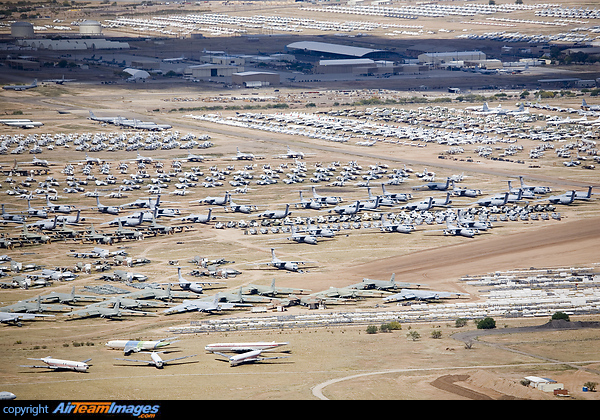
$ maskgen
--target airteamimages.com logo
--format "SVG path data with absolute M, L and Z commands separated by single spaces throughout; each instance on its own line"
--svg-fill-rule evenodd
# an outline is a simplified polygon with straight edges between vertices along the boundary
M 160 405 L 156 404 L 131 404 L 106 401 L 98 402 L 81 402 L 60 402 L 54 407 L 47 404 L 27 405 L 29 406 L 8 405 L 3 407 L 3 414 L 12 415 L 16 417 L 26 416 L 31 417 L 53 415 L 130 415 L 139 419 L 156 418 L 160 411 Z

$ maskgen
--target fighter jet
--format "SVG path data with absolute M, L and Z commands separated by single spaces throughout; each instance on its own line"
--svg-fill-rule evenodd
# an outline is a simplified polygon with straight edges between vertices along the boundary
M 21 91 L 38 87 L 37 83 L 37 79 L 34 79 L 34 80 L 31 84 L 27 85 L 7 85 L 3 86 L 3 89 L 8 90 Z

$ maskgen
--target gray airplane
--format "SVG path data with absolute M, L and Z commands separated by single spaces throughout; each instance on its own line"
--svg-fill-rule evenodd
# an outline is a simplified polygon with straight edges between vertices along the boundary
M 348 288 L 361 289 L 367 290 L 371 289 L 384 290 L 395 290 L 401 288 L 418 288 L 427 285 L 418 283 L 398 282 L 395 281 L 395 272 L 391 276 L 390 280 L 376 280 L 368 278 L 363 278 L 362 282 L 348 286 Z
M 386 303 L 398 301 L 411 300 L 437 300 L 443 298 L 450 298 L 450 297 L 467 295 L 469 294 L 454 292 L 435 291 L 431 291 L 408 289 L 402 289 L 400 293 L 397 293 L 383 298 L 383 301 Z
M 415 227 L 413 225 L 404 223 L 394 222 L 390 222 L 384 221 L 379 229 L 383 232 L 392 232 L 405 233 L 407 234 L 415 231 Z
M 14 325 L 20 327 L 22 326 L 22 321 L 37 320 L 35 319 L 50 317 L 54 317 L 54 315 L 44 314 L 19 313 L 18 313 L 0 312 L 0 323 L 5 323 L 10 325 Z
M 170 364 L 175 361 L 193 357 L 197 355 L 196 354 L 185 356 L 178 357 L 165 360 L 160 357 L 159 353 L 163 353 L 166 351 L 157 351 L 147 352 L 143 351 L 142 353 L 149 353 L 152 360 L 125 359 L 127 358 L 115 358 L 116 360 L 120 360 L 138 363 L 143 363 L 149 366 L 153 366 L 161 370 L 165 365 Z
M 413 190 L 431 190 L 444 191 L 448 189 L 450 187 L 451 181 L 450 177 L 448 177 L 445 182 L 431 182 L 424 185 L 418 186 L 413 187 Z
M 46 205 L 49 211 L 54 212 L 63 213 L 67 214 L 72 212 L 74 210 L 74 206 L 68 205 L 56 205 L 50 202 L 49 196 L 47 194 L 46 196 Z
M 1 205 L 2 217 L 5 223 L 6 222 L 24 223 L 26 221 L 25 217 L 21 216 L 21 215 L 9 213 L 5 211 L 5 208 L 3 202 Z
M 323 204 L 328 205 L 337 205 L 343 201 L 341 197 L 333 196 L 322 196 L 316 193 L 316 189 L 313 185 L 311 188 L 313 195 L 313 199 L 317 201 L 323 205 Z
M 225 284 L 221 282 L 204 282 L 190 281 L 184 278 L 181 273 L 181 269 L 182 268 L 178 267 L 178 283 L 167 283 L 170 284 L 174 284 L 179 285 L 180 288 L 185 291 L 190 291 L 199 294 L 203 294 L 203 285 Z
M 117 206 L 110 206 L 102 205 L 99 200 L 99 196 L 96 196 L 97 208 L 100 213 L 103 213 L 115 215 L 119 214 L 120 208 Z
M 69 304 L 76 303 L 84 301 L 94 301 L 103 300 L 100 297 L 91 295 L 83 295 L 75 293 L 75 286 L 73 286 L 70 293 L 61 293 L 53 291 L 48 294 L 39 296 L 42 302 L 58 302 L 62 304 Z
M 293 213 L 289 210 L 290 205 L 286 204 L 285 210 L 267 210 L 257 215 L 257 217 L 260 217 L 270 219 L 282 219 L 288 216 Z
M 278 269 L 282 269 L 288 271 L 299 272 L 299 265 L 309 263 L 306 261 L 296 261 L 298 260 L 290 261 L 285 261 L 280 259 L 276 257 L 274 248 L 271 248 L 271 261 L 267 262 L 257 263 L 259 265 L 269 265 Z
M 187 216 L 175 219 L 176 220 L 180 220 L 184 222 L 199 223 L 207 223 L 211 221 L 216 219 L 216 217 L 212 216 L 212 208 L 209 208 L 208 211 L 207 215 L 197 214 L 193 213 Z
M 17 312 L 36 313 L 48 312 L 63 311 L 69 308 L 68 306 L 57 304 L 42 304 L 40 295 L 36 298 L 17 302 L 13 304 L 0 308 L 1 312 L 6 312 L 13 313 Z
M 28 231 L 27 225 L 23 224 L 23 228 L 22 232 L 20 236 L 20 240 L 27 242 L 42 243 L 49 243 L 51 239 L 50 236 L 44 234 L 40 234 L 32 233 Z
M 21 91 L 38 87 L 37 80 L 38 79 L 34 79 L 34 80 L 31 84 L 27 85 L 7 85 L 3 86 L 3 89 L 8 90 Z
M 274 297 L 281 294 L 302 293 L 306 291 L 310 291 L 310 289 L 304 289 L 284 287 L 275 287 L 275 279 L 274 277 L 270 286 L 259 285 L 253 284 L 249 284 L 244 287 L 244 292 L 251 294 L 258 294 L 264 296 L 269 296 Z
M 561 195 L 553 195 L 547 198 L 548 201 L 553 204 L 557 204 L 568 205 L 574 203 L 577 191 L 573 190 L 568 192 Z
M 166 314 L 194 311 L 212 313 L 235 308 L 238 305 L 234 303 L 226 303 L 220 302 L 220 296 L 218 292 L 216 295 L 194 300 L 185 300 L 180 304 L 166 309 L 162 312 Z
M 121 318 L 125 315 L 148 315 L 151 313 L 120 308 L 121 303 L 117 299 L 112 307 L 102 306 L 94 304 L 86 306 L 85 308 L 64 314 L 65 316 L 82 318 L 93 317 L 110 318 L 108 319 Z
M 113 240 L 112 236 L 102 234 L 95 231 L 93 224 L 91 224 L 90 230 L 83 236 L 83 240 L 94 242 L 92 243 L 112 244 Z

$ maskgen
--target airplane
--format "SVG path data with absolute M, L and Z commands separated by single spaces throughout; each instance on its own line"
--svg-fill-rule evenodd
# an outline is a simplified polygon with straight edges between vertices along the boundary
M 457 226 L 453 226 L 447 221 L 446 225 L 447 225 L 446 229 L 442 229 L 445 235 L 461 236 L 472 238 L 479 232 L 477 229 L 469 228 L 465 228 Z
M 30 128 L 39 127 L 45 125 L 41 122 L 36 122 L 29 119 L 0 119 L 0 123 L 1 123 L 8 126 L 15 127 L 25 128 L 29 129 Z M 32 164 L 34 164 L 33 161 Z
M 0 308 L 1 312 L 18 313 L 22 312 L 31 313 L 38 313 L 56 311 L 61 311 L 66 310 L 68 306 L 56 304 L 45 304 L 41 303 L 41 298 L 39 295 L 37 298 L 23 301 L 19 301 L 13 304 Z
M 490 109 L 487 103 L 487 102 L 486 102 L 480 111 L 473 111 L 474 114 L 479 115 L 504 115 L 508 112 L 502 108 L 502 107 L 500 103 L 497 107 L 491 108 Z
M 62 78 L 58 79 L 51 79 L 43 80 L 43 82 L 47 82 L 59 84 L 63 84 L 66 82 L 71 82 L 77 80 L 75 79 L 65 79 L 65 77 L 63 73 Z
M 257 210 L 257 206 L 249 205 L 243 205 L 235 203 L 230 199 L 229 204 L 229 206 L 225 207 L 225 211 L 231 210 L 234 212 L 238 212 L 246 214 L 250 214 L 252 211 Z
M 161 61 L 166 62 L 179 62 L 184 61 L 188 58 L 185 57 L 185 55 L 183 55 L 179 57 L 167 58 L 166 58 Z
M 315 235 L 298 233 L 297 228 L 298 227 L 294 226 L 292 228 L 292 236 L 291 236 L 285 239 L 296 241 L 294 242 L 300 243 L 304 243 L 316 245 L 317 243 L 317 238 Z
M 424 210 L 428 210 L 432 208 L 433 206 L 434 201 L 434 197 L 429 196 L 428 199 L 415 203 L 409 203 L 405 205 L 399 207 L 400 209 L 405 210 L 415 210 L 419 211 Z
M 588 105 L 585 99 L 582 99 L 582 103 L 581 108 L 585 110 L 594 111 L 600 111 L 600 105 Z
M 294 204 L 296 208 L 299 206 L 304 209 L 311 209 L 318 210 L 322 208 L 322 203 L 313 198 L 314 199 L 304 199 L 303 196 L 302 191 L 299 191 L 300 198 L 300 202 Z
M 27 200 L 28 204 L 27 212 L 29 216 L 34 217 L 45 218 L 48 216 L 48 212 L 46 210 L 42 209 L 36 209 L 30 206 L 30 200 Z M 3 214 L 4 216 L 4 211 Z
M 164 360 L 160 357 L 159 353 L 162 353 L 162 351 L 157 352 L 154 351 L 150 352 L 142 352 L 144 353 L 148 353 L 152 356 L 150 361 L 131 359 L 119 358 L 115 358 L 116 360 L 120 360 L 133 362 L 144 363 L 151 366 L 155 366 L 156 368 L 161 369 L 166 365 L 174 361 L 188 358 L 196 356 L 196 354 L 187 356 L 183 356 L 175 358 Z
M 110 251 L 104 248 L 94 247 L 92 251 L 88 252 L 77 253 L 72 249 L 70 255 L 76 258 L 106 258 L 110 256 L 125 255 L 125 251 L 121 250 L 115 251 Z
M 161 348 L 168 346 L 173 343 L 177 342 L 178 340 L 173 341 L 173 338 L 166 338 L 158 340 L 112 340 L 108 341 L 105 345 L 109 348 L 114 349 L 123 350 L 124 355 L 128 355 L 133 352 L 137 352 L 149 350 L 153 350 Z
M 519 176 L 520 183 L 521 187 L 522 188 L 520 189 L 533 191 L 536 194 L 544 194 L 549 193 L 551 192 L 551 188 L 546 186 L 529 186 L 524 183 L 523 176 Z
M 271 254 L 272 258 L 270 262 L 257 263 L 260 265 L 269 265 L 279 269 L 287 270 L 288 271 L 299 272 L 299 265 L 308 263 L 305 261 L 283 261 L 276 257 L 274 248 L 271 248 Z
M 50 202 L 49 196 L 47 194 L 46 197 L 46 205 L 51 212 L 56 212 L 68 214 L 72 212 L 75 208 L 74 206 L 68 205 L 56 205 Z
M 481 195 L 482 194 L 481 190 L 477 189 L 464 188 L 456 187 L 454 181 L 451 181 L 452 189 L 452 194 L 456 196 L 475 198 Z
M 307 155 L 303 152 L 297 151 L 292 150 L 288 145 L 286 153 L 278 155 L 277 157 L 281 158 L 302 159 Z
M 189 162 L 202 162 L 206 159 L 204 156 L 200 155 L 196 155 L 191 153 L 191 151 L 188 151 L 188 155 L 185 159 Z
M 386 290 L 402 288 L 418 288 L 425 285 L 420 283 L 396 282 L 395 279 L 395 273 L 393 273 L 389 281 L 383 280 L 376 280 L 368 278 L 363 278 L 361 282 L 348 286 L 348 288 L 362 289 L 369 290 L 369 289 Z
M 96 233 L 96 232 L 92 223 L 89 232 L 87 233 L 83 236 L 83 240 L 91 241 L 95 243 L 110 244 L 112 244 L 113 240 L 112 236 L 105 235 L 100 233 Z
M 97 121 L 107 123 L 113 123 L 119 118 L 117 117 L 97 117 L 90 109 L 89 113 L 89 117 L 88 118 L 94 121 Z
M 49 235 L 30 233 L 28 230 L 27 225 L 23 224 L 23 230 L 20 236 L 21 239 L 30 242 L 45 243 L 49 243 L 51 239 Z
M 424 185 L 418 186 L 413 187 L 413 190 L 423 190 L 425 189 L 443 191 L 447 190 L 450 186 L 450 177 L 447 177 L 446 181 L 444 182 L 431 182 Z
M 226 343 L 215 343 L 209 344 L 205 346 L 205 350 L 212 353 L 215 352 L 243 352 L 259 350 L 263 351 L 268 350 L 273 350 L 278 348 L 289 344 L 289 342 L 277 342 L 274 341 L 270 342 L 248 342 L 234 343 L 230 342 Z
M 343 201 L 341 197 L 331 196 L 322 196 L 316 193 L 316 189 L 314 185 L 311 188 L 313 194 L 313 198 L 319 202 L 319 203 L 329 205 L 336 205 L 342 202 Z
M 267 210 L 257 215 L 257 217 L 261 217 L 271 219 L 282 219 L 288 216 L 293 213 L 289 210 L 290 205 L 286 204 L 285 210 Z
M 116 318 L 122 318 L 123 315 L 147 315 L 150 313 L 126 309 L 121 309 L 121 302 L 117 299 L 112 307 L 107 307 L 96 304 L 92 304 L 87 306 L 83 309 L 72 311 L 63 315 L 68 316 L 74 316 L 82 318 L 87 317 L 98 317 L 111 319 Z
M 386 303 L 398 301 L 411 300 L 437 300 L 441 298 L 449 298 L 455 296 L 469 295 L 465 293 L 450 292 L 438 291 L 431 291 L 408 289 L 402 289 L 400 293 L 397 293 L 383 298 L 383 301 Z
M 398 201 L 407 201 L 413 197 L 410 193 L 392 193 L 387 191 L 384 183 L 381 184 L 382 187 L 383 197 Z
M 62 304 L 76 303 L 83 301 L 95 301 L 102 300 L 102 298 L 98 296 L 75 294 L 75 286 L 73 286 L 71 292 L 72 293 L 61 293 L 53 291 L 48 294 L 40 296 L 40 300 L 43 302 L 58 302 Z
M 6 222 L 9 222 L 24 223 L 26 219 L 23 216 L 6 212 L 4 207 L 4 203 L 2 203 L 1 206 L 2 215 L 2 219 Z
M 525 109 L 523 103 L 521 103 L 517 109 L 511 110 L 507 110 L 506 113 L 511 116 L 517 116 L 530 114 L 529 109 Z
M 39 317 L 54 317 L 54 315 L 44 314 L 17 313 L 0 312 L 0 323 L 5 323 L 11 325 L 15 325 L 21 328 L 22 324 L 21 320 L 22 321 L 27 320 L 33 320 Z
M 234 156 L 233 155 L 232 160 L 253 160 L 260 157 L 255 156 L 254 154 L 241 152 L 239 149 L 239 147 L 236 147 L 237 152 L 236 156 Z
M 576 119 L 572 119 L 569 117 L 563 118 L 565 119 L 553 120 L 549 120 L 547 121 L 547 125 L 557 125 L 568 124 L 581 123 L 585 123 L 589 120 L 587 120 L 587 116 L 584 115 L 583 117 Z
M 502 206 L 508 203 L 509 194 L 511 193 L 507 192 L 503 194 L 502 193 L 502 198 L 495 196 L 490 197 L 482 198 L 476 201 L 475 204 L 476 205 L 487 207 L 496 206 Z
M 305 291 L 309 291 L 309 289 L 288 288 L 284 287 L 275 287 L 275 279 L 274 277 L 270 286 L 250 284 L 244 287 L 244 291 L 251 294 L 258 294 L 264 296 L 271 296 L 273 297 L 279 294 L 301 293 Z
M 55 370 L 71 370 L 81 372 L 87 372 L 90 366 L 87 362 L 91 361 L 91 358 L 81 361 L 75 361 L 60 359 L 56 359 L 50 356 L 43 358 L 27 358 L 30 360 L 38 360 L 42 361 L 47 365 L 39 366 L 27 366 L 21 365 L 21 367 L 44 368 Z
M 217 197 L 209 196 L 199 200 L 194 201 L 192 202 L 197 202 L 201 204 L 215 205 L 226 206 L 230 199 L 230 195 L 228 191 L 225 193 L 224 197 Z
M 31 84 L 27 85 L 7 85 L 3 86 L 3 89 L 8 90 L 21 91 L 37 87 L 37 79 L 34 79 L 34 80 Z
M 357 200 L 357 201 L 351 204 L 346 205 L 342 206 L 337 206 L 332 209 L 328 210 L 328 212 L 334 212 L 340 215 L 353 215 L 359 213 L 361 210 L 360 204 L 360 200 Z
M 243 363 L 247 363 L 275 359 L 287 358 L 290 356 L 279 356 L 265 357 L 261 357 L 262 350 L 255 350 L 246 352 L 239 355 L 229 356 L 223 353 L 217 352 L 213 352 L 213 353 L 227 358 L 229 362 L 232 367 Z
M 193 214 L 193 213 L 185 217 L 179 218 L 175 220 L 181 220 L 185 222 L 198 223 L 207 223 L 211 221 L 216 219 L 216 217 L 211 216 L 212 212 L 212 208 L 209 208 L 208 213 L 207 215 L 197 214 Z
M 257 296 L 249 296 L 243 294 L 243 288 L 241 285 L 237 293 L 220 293 L 220 301 L 237 304 L 239 306 L 253 306 L 246 302 L 251 302 L 260 303 L 269 302 L 269 298 L 265 297 Z
M 179 267 L 177 268 L 178 274 L 178 283 L 177 283 L 182 290 L 188 290 L 195 293 L 199 294 L 203 294 L 203 285 L 224 284 L 220 282 L 202 282 L 190 281 L 183 278 L 181 274 L 181 268 Z
M 27 225 L 28 228 L 34 228 L 42 230 L 53 230 L 57 225 L 57 216 L 56 216 L 52 219 L 43 219 Z
M 143 240 L 144 237 L 142 232 L 134 230 L 124 228 L 122 225 L 121 220 L 118 220 L 118 227 L 116 231 L 115 232 L 116 237 L 120 240 L 122 238 L 132 239 L 139 240 Z
M 561 195 L 553 195 L 547 198 L 548 201 L 553 204 L 561 204 L 565 205 L 572 204 L 575 200 L 576 195 L 577 191 L 573 190 L 571 191 Z
M 115 215 L 119 214 L 120 208 L 116 206 L 110 206 L 102 205 L 99 200 L 99 196 L 96 196 L 97 208 L 99 212 L 109 214 Z
M 238 304 L 232 303 L 224 303 L 220 302 L 220 295 L 218 292 L 210 301 L 210 297 L 192 300 L 185 300 L 180 304 L 163 310 L 163 313 L 168 314 L 175 312 L 180 313 L 180 312 L 195 311 L 211 313 L 216 311 L 218 312 L 222 310 L 232 309 Z
M 387 232 L 410 233 L 414 231 L 415 227 L 409 224 L 396 222 L 388 222 L 384 221 L 380 228 L 381 232 Z
M 592 197 L 592 192 L 593 186 L 589 186 L 587 192 L 577 191 L 575 193 L 575 200 L 590 200 Z
M 330 287 L 329 289 L 311 294 L 310 296 L 318 298 L 328 298 L 349 299 L 353 299 L 365 297 L 370 297 L 375 295 L 375 292 L 371 290 L 360 289 L 348 287 L 344 287 L 340 288 L 336 287 Z

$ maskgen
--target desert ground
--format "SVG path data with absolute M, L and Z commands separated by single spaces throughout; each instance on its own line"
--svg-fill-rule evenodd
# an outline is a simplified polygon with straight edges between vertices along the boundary
M 59 312 L 54 319 L 24 323 L 22 328 L 2 324 L 0 391 L 10 391 L 25 400 L 151 400 L 268 400 L 353 399 L 452 400 L 517 399 L 540 400 L 560 398 L 520 384 L 525 375 L 547 377 L 564 384 L 573 400 L 598 400 L 598 392 L 582 392 L 584 382 L 599 382 L 598 329 L 590 328 L 519 332 L 477 337 L 470 348 L 452 334 L 477 329 L 473 320 L 458 329 L 452 321 L 403 323 L 401 330 L 367 335 L 365 325 L 181 334 L 168 355 L 196 355 L 162 369 L 116 360 L 121 354 L 104 346 L 111 339 L 156 339 L 172 336 L 169 329 L 213 317 L 264 316 L 238 310 L 211 315 L 200 313 L 126 317 L 120 321 L 92 318 L 68 320 Z M 252 164 L 277 166 L 285 160 L 273 157 L 284 152 L 286 145 L 312 154 L 304 159 L 307 164 L 357 161 L 362 167 L 384 163 L 391 168 L 412 167 L 415 171 L 434 170 L 438 181 L 461 172 L 465 177 L 463 184 L 490 194 L 506 189 L 506 180 L 523 174 L 528 183 L 548 185 L 556 192 L 600 186 L 597 170 L 565 167 L 550 153 L 538 161 L 526 159 L 526 164 L 488 159 L 438 159 L 446 146 L 430 144 L 423 148 L 382 143 L 369 147 L 253 130 L 192 119 L 189 114 L 211 113 L 192 109 L 223 104 L 242 106 L 256 103 L 252 97 L 263 96 L 269 104 L 287 103 L 288 110 L 265 109 L 256 112 L 326 112 L 343 107 L 351 88 L 358 99 L 382 96 L 382 85 L 397 97 L 417 96 L 432 99 L 449 95 L 443 89 L 414 93 L 421 80 L 405 79 L 280 86 L 256 90 L 226 89 L 213 83 L 165 82 L 162 78 L 143 84 L 100 85 L 100 81 L 111 69 L 92 68 L 89 79 L 61 85 L 48 84 L 25 92 L 0 91 L 0 113 L 44 122 L 44 126 L 24 131 L 0 125 L 0 134 L 112 133 L 125 130 L 88 119 L 90 109 L 101 116 L 120 116 L 171 124 L 181 134 L 208 135 L 215 146 L 194 152 L 211 158 L 203 163 L 183 163 L 184 171 L 198 165 L 206 173 L 211 166 L 242 168 L 245 163 L 231 160 L 237 149 L 266 157 Z M 363 278 L 387 279 L 395 272 L 397 281 L 426 283 L 429 289 L 468 293 L 467 301 L 481 300 L 480 291 L 459 281 L 460 277 L 523 268 L 579 267 L 597 263 L 600 238 L 600 205 L 596 200 L 579 205 L 560 207 L 561 220 L 510 222 L 472 239 L 449 236 L 424 228 L 408 235 L 380 233 L 374 230 L 353 230 L 313 246 L 285 240 L 286 235 L 244 235 L 242 229 L 215 229 L 214 224 L 198 224 L 183 232 L 106 246 L 112 250 L 123 249 L 134 258 L 148 258 L 152 263 L 131 269 L 149 276 L 147 282 L 176 282 L 176 265 L 185 273 L 194 268 L 189 261 L 196 256 L 227 259 L 243 274 L 223 280 L 224 288 L 206 288 L 207 296 L 219 290 L 234 291 L 247 284 L 269 284 L 274 277 L 278 286 L 309 289 L 314 292 L 359 282 Z M 216 341 L 288 341 L 289 358 L 232 367 L 218 356 L 204 352 L 204 346 Z M 68 254 L 73 250 L 89 251 L 94 245 L 77 241 L 55 241 L 50 244 L 19 247 L 5 251 L 13 260 L 53 267 L 72 267 L 79 261 Z M 250 186 L 248 193 L 234 198 L 274 210 L 298 199 L 298 189 L 309 190 L 307 184 Z M 82 293 L 85 285 L 103 285 L 98 271 L 40 289 L 0 289 L 2 306 L 52 291 L 68 293 L 74 285 Z M 186 197 L 164 194 L 165 206 L 180 208 L 182 215 L 207 212 L 208 207 L 189 202 L 223 194 L 229 185 L 213 188 L 194 187 Z M 43 371 L 20 366 L 47 355 L 72 360 L 92 359 L 88 373 Z M 70 161 L 80 170 L 85 153 L 57 147 L 38 156 L 50 162 L 50 173 L 63 185 L 66 177 L 60 170 Z M 94 199 L 77 194 L 60 194 L 59 204 L 75 204 L 99 230 L 112 231 L 105 223 L 115 217 L 97 213 Z M 279 258 L 315 261 L 304 273 L 257 269 L 256 263 L 270 260 L 269 249 L 275 247 Z M 369 298 L 313 310 L 298 306 L 288 307 L 286 314 L 376 309 L 378 301 Z M 550 318 L 496 318 L 497 330 L 544 325 Z M 365 196 L 364 189 L 353 186 L 333 187 L 318 183 L 319 193 L 341 195 L 347 202 Z M 167 171 L 174 160 L 185 158 L 187 151 L 175 149 L 139 151 L 164 163 Z M 101 152 L 89 154 L 112 163 L 133 162 L 136 151 Z M 9 184 L 2 180 L 1 200 L 10 210 L 25 209 L 26 202 L 5 193 Z M 551 105 L 578 108 L 582 97 L 593 100 L 582 93 L 577 96 L 543 100 Z M 410 192 L 419 199 L 429 194 L 411 188 L 422 183 L 413 176 L 408 183 L 387 188 L 396 192 Z M 4 83 L 27 82 L 32 74 L 16 73 L 2 67 L 0 77 Z M 31 159 L 32 155 L 0 155 L 2 170 Z M 121 199 L 101 198 L 102 204 L 117 205 L 149 195 L 140 189 Z M 205 40 L 206 49 L 219 49 L 245 41 L 217 38 Z M 167 39 L 174 44 L 164 56 L 176 56 L 196 46 Z M 512 109 L 522 88 L 501 90 L 512 98 L 502 105 Z M 216 209 L 217 220 L 250 219 Z M 440 84 L 469 86 L 467 81 L 439 76 Z M 573 321 L 600 321 L 598 314 L 571 317 Z M 213 6 L 215 11 L 246 14 L 239 4 L 235 10 Z M 277 43 L 269 44 L 275 51 L 292 37 L 276 37 Z M 240 109 L 211 111 L 234 118 Z M 293 209 L 293 216 L 311 216 L 310 210 Z M 572 76 L 578 69 L 556 69 L 557 73 Z M 538 142 L 520 139 L 526 151 Z M 14 236 L 12 225 L 4 225 L 1 232 Z M 54 68 L 39 78 L 61 76 Z M 422 338 L 412 341 L 407 333 L 417 330 Z M 394 106 L 415 110 L 427 104 Z M 98 187 L 103 195 L 115 190 L 111 187 Z M 431 338 L 432 330 L 441 331 L 441 338 Z M 459 108 L 474 104 L 440 104 Z M 34 199 L 32 206 L 42 206 L 46 203 Z M 526 79 L 516 79 L 505 84 L 519 84 Z M 316 107 L 308 110 L 304 104 L 314 102 Z M 581 74 L 599 69 L 579 69 Z

